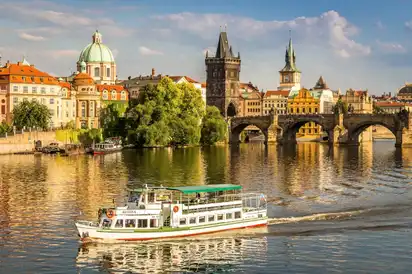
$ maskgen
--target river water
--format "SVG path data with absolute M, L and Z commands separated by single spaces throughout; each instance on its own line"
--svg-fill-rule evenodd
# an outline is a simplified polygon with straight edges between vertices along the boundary
M 395 149 L 393 141 L 382 141 L 354 147 L 330 148 L 325 144 L 303 143 L 290 147 L 270 146 L 266 149 L 262 144 L 244 144 L 236 148 L 226 146 L 203 148 L 130 150 L 103 156 L 83 156 L 67 157 L 23 155 L 0 156 L 0 273 L 199 273 L 329 273 L 333 272 L 356 273 L 409 273 L 412 266 L 412 149 Z M 123 199 L 126 187 L 136 186 L 143 183 L 169 185 L 230 183 L 242 185 L 245 190 L 265 192 L 269 202 L 270 227 L 260 228 L 214 234 L 185 240 L 124 244 L 80 244 L 73 222 L 77 219 L 95 219 L 98 207 Z

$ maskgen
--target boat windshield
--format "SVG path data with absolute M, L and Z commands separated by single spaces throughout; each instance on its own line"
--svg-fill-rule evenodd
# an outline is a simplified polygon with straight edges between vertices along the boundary
M 138 203 L 140 198 L 140 193 L 135 192 L 131 192 L 129 196 L 128 201 L 130 203 Z

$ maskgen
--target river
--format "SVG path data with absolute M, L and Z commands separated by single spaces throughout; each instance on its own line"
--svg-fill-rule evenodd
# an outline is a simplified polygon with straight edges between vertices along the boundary
M 272 146 L 266 148 L 261 144 L 243 144 L 238 147 L 220 146 L 203 148 L 130 150 L 103 156 L 85 156 L 63 157 L 43 155 L 13 155 L 0 157 L 0 273 L 196 273 L 329 273 L 333 272 L 356 273 L 409 273 L 412 263 L 412 149 L 395 149 L 392 140 L 364 144 L 359 147 L 341 147 L 329 148 L 326 144 L 302 143 L 292 147 Z M 143 183 L 169 185 L 231 183 L 242 185 L 245 190 L 265 192 L 269 203 L 270 227 L 260 228 L 216 234 L 185 240 L 124 244 L 80 244 L 73 222 L 77 219 L 95 219 L 99 206 L 123 199 L 126 187 L 136 186 Z

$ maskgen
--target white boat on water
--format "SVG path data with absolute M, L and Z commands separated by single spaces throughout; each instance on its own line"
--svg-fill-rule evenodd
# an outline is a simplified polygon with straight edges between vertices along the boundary
M 103 154 L 121 151 L 123 148 L 121 142 L 118 138 L 108 138 L 107 140 L 101 143 L 95 144 L 94 145 L 92 148 L 93 154 Z
M 171 187 L 155 187 L 146 185 L 142 188 L 130 190 L 127 201 L 124 205 L 111 208 L 100 208 L 98 214 L 98 222 L 86 221 L 80 221 L 76 222 L 78 234 L 82 241 L 139 241 L 191 236 L 235 229 L 267 225 L 267 204 L 265 196 L 260 193 L 243 193 L 240 185 L 224 184 L 212 185 Z

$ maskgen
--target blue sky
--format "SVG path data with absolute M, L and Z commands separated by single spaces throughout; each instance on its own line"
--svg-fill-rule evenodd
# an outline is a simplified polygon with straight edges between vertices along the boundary
M 284 53 L 291 30 L 297 57 L 297 66 L 302 72 L 302 85 L 308 88 L 312 87 L 321 74 L 332 89 L 367 89 L 373 94 L 388 92 L 393 93 L 407 81 L 412 82 L 412 1 L 356 1 L 352 0 L 340 1 L 321 0 L 317 1 L 267 1 L 219 0 L 199 1 L 177 0 L 173 1 L 89 0 L 55 1 L 33 0 L 28 1 L 14 0 L 3 0 L 0 4 L 0 50 L 3 60 L 18 61 L 26 54 L 28 60 L 39 68 L 55 75 L 68 75 L 75 67 L 80 52 L 91 40 L 91 36 L 97 27 L 103 35 L 103 42 L 110 47 L 115 55 L 119 78 L 147 74 L 154 68 L 159 73 L 171 75 L 188 75 L 200 81 L 205 81 L 204 55 L 206 50 L 215 51 L 220 26 L 226 25 L 230 43 L 236 53 L 240 51 L 242 62 L 241 81 L 246 82 L 251 81 L 261 89 L 267 90 L 276 89 L 279 79 L 278 72 L 284 65 Z

